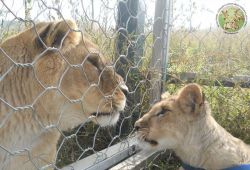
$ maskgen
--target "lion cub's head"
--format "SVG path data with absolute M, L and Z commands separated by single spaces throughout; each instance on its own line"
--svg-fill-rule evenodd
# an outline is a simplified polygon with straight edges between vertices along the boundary
M 184 87 L 175 95 L 169 95 L 166 93 L 162 94 L 162 100 L 152 106 L 151 110 L 147 113 L 135 123 L 135 128 L 137 132 L 139 143 L 145 148 L 157 150 L 170 149 L 175 149 L 184 141 L 189 129 L 189 125 L 194 121 L 198 120 L 202 115 L 205 108 L 204 100 L 204 96 L 200 87 L 196 84 L 189 84 Z

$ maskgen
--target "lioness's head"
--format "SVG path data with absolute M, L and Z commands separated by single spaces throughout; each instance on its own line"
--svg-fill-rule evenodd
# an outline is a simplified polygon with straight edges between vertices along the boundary
M 27 69 L 27 73 L 19 68 L 13 69 L 17 77 L 24 77 L 28 80 L 30 76 L 34 81 L 26 85 L 25 81 L 21 82 L 23 87 L 32 88 L 25 91 L 21 97 L 26 96 L 25 100 L 19 101 L 11 101 L 6 99 L 12 106 L 21 106 L 29 104 L 47 88 L 56 89 L 56 92 L 51 95 L 51 100 L 54 104 L 46 109 L 52 112 L 52 107 L 56 107 L 56 103 L 54 95 L 61 95 L 68 101 L 82 104 L 75 106 L 77 112 L 82 112 L 86 118 L 91 117 L 95 117 L 91 120 L 103 126 L 115 124 L 118 120 L 119 116 L 119 112 L 124 110 L 126 98 L 124 93 L 128 90 L 121 76 L 116 73 L 112 65 L 109 64 L 108 59 L 104 57 L 95 44 L 86 38 L 78 29 L 75 22 L 68 20 L 56 22 L 45 22 L 39 23 L 23 32 L 5 41 L 1 46 L 5 53 L 13 59 L 17 63 L 30 63 L 23 69 Z M 9 61 L 7 57 L 0 56 L 7 67 Z M 44 103 L 49 101 L 41 101 Z M 41 96 L 37 99 L 40 100 Z
M 145 148 L 157 150 L 170 149 L 174 149 L 178 147 L 185 139 L 187 133 L 189 129 L 189 125 L 194 121 L 198 120 L 202 116 L 203 110 L 205 107 L 204 100 L 204 96 L 200 87 L 196 84 L 189 84 L 184 87 L 175 95 L 170 95 L 166 93 L 163 94 L 161 100 L 152 106 L 151 110 L 147 113 L 135 123 L 135 128 L 137 132 L 139 143 Z
M 69 100 L 81 100 L 83 112 L 87 117 L 91 116 L 95 117 L 92 120 L 102 126 L 113 125 L 119 120 L 119 112 L 124 110 L 126 102 L 126 98 L 124 93 L 128 90 L 123 80 L 123 78 L 116 73 L 112 65 L 109 65 L 108 58 L 104 58 L 96 45 L 91 42 L 86 38 L 80 32 L 76 32 L 77 28 L 74 22 L 70 21 L 62 21 L 57 23 L 45 23 L 40 29 L 40 37 L 42 40 L 37 37 L 35 39 L 38 48 L 46 49 L 42 43 L 43 42 L 48 46 L 56 47 L 60 49 L 61 54 L 59 53 L 60 60 L 65 58 L 63 65 L 64 65 L 62 73 L 58 78 L 59 85 L 62 92 Z M 44 69 L 49 64 L 45 61 L 41 61 L 40 65 L 44 63 L 46 65 L 41 69 Z M 52 57 L 49 52 L 48 55 L 42 57 L 46 57 L 51 61 L 50 57 Z M 38 68 L 38 74 L 40 71 Z

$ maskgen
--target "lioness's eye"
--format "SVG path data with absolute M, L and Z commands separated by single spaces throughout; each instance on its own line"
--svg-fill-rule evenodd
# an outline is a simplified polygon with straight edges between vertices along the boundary
M 166 108 L 162 108 L 162 110 L 156 114 L 158 115 L 156 116 L 161 116 L 168 112 L 172 111 Z
M 95 54 L 91 54 L 93 55 L 88 56 L 87 60 L 100 71 L 103 69 L 103 68 L 99 55 Z

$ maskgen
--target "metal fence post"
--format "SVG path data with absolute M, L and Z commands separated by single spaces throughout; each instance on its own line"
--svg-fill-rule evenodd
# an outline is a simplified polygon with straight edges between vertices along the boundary
M 137 64 L 138 61 L 143 54 L 144 36 L 142 33 L 144 32 L 144 26 L 145 18 L 144 14 L 142 10 L 145 10 L 141 8 L 143 8 L 142 1 L 138 0 L 121 0 L 123 1 L 119 1 L 118 8 L 118 14 L 117 25 L 118 35 L 116 43 L 116 50 L 118 57 L 118 58 L 122 55 L 126 56 L 129 61 L 133 64 Z M 123 62 L 125 61 L 120 61 Z
M 31 11 L 32 7 L 31 4 L 31 0 L 24 0 L 24 4 L 25 12 L 24 10 L 25 14 L 25 20 L 30 20 L 31 18 Z M 30 26 L 31 24 L 29 22 L 25 22 L 25 26 L 26 28 Z
M 138 66 L 139 61 L 143 55 L 143 50 L 144 42 L 145 38 L 143 32 L 144 32 L 145 12 L 143 8 L 143 4 L 141 0 L 124 0 L 120 1 L 119 0 L 118 9 L 117 27 L 118 35 L 116 41 L 116 56 L 118 60 L 116 63 L 116 69 L 119 74 L 125 79 L 126 79 L 126 83 L 129 88 L 130 93 L 128 97 L 128 108 L 132 108 L 128 113 L 129 115 L 133 111 L 132 119 L 130 123 L 129 127 L 133 127 L 134 120 L 138 118 L 139 114 L 135 113 L 139 111 L 139 107 L 134 107 L 140 103 L 141 95 L 139 83 L 142 79 L 142 75 L 140 73 Z M 129 131 L 129 128 L 126 130 Z
M 151 79 L 152 91 L 151 90 L 152 95 L 150 95 L 150 103 L 154 103 L 156 101 L 160 99 L 160 94 L 164 91 L 167 72 L 168 53 L 170 32 L 171 25 L 172 9 L 172 0 L 157 0 L 156 2 L 155 9 L 155 13 L 153 29 L 153 49 L 152 58 L 150 64 L 150 69 L 152 69 Z

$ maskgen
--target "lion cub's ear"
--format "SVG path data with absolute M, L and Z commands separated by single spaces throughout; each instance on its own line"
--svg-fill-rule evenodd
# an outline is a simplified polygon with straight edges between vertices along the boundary
M 55 47 L 57 48 L 61 47 L 61 50 L 65 52 L 75 46 L 80 43 L 81 37 L 81 33 L 76 31 L 74 31 L 78 29 L 75 22 L 68 20 L 56 22 L 48 22 L 40 23 L 37 31 L 39 36 L 38 37 L 36 33 L 36 37 L 34 39 L 35 43 L 39 49 L 40 48 L 45 49 L 47 45 L 47 47 Z
M 204 95 L 201 88 L 198 84 L 188 84 L 179 91 L 178 96 L 178 100 L 180 104 L 180 106 L 185 113 L 198 114 L 200 113 L 201 109 L 201 107 L 204 103 Z
M 168 92 L 164 92 L 161 96 L 161 100 L 167 99 L 170 95 L 170 93 Z

